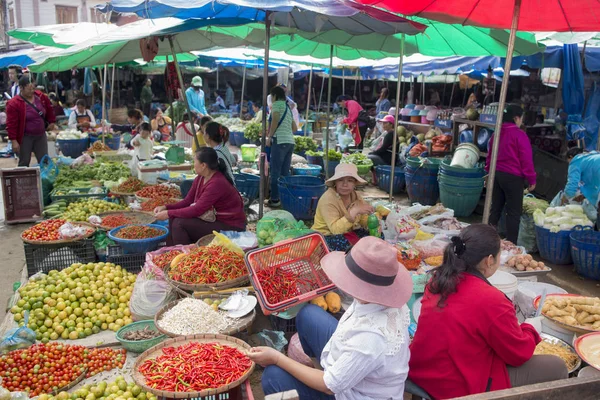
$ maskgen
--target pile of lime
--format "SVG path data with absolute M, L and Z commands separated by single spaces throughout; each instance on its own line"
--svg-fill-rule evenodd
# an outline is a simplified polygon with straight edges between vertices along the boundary
M 19 289 L 20 298 L 11 309 L 14 319 L 20 326 L 25 324 L 25 313 L 29 311 L 28 327 L 35 331 L 37 339 L 45 343 L 50 340 L 65 339 L 80 339 L 107 329 L 115 331 L 132 322 L 128 304 L 136 277 L 135 275 L 114 264 L 102 263 L 74 264 L 61 271 L 53 270 L 37 279 L 30 280 L 27 284 Z
M 75 400 L 79 399 L 86 400 L 97 400 L 101 399 L 108 400 L 158 400 L 154 394 L 143 391 L 139 386 L 133 383 L 128 383 L 121 375 L 112 382 L 102 381 L 93 385 L 86 385 L 76 390 L 71 393 L 63 391 L 54 396 L 46 394 L 42 394 L 37 397 L 38 400 Z
M 216 299 L 206 298 L 202 300 L 208 305 L 211 306 L 211 307 L 214 311 L 218 311 L 218 308 L 221 303 L 225 302 L 228 298 L 220 299 Z
M 65 212 L 60 217 L 68 221 L 78 221 L 83 222 L 87 221 L 90 216 L 105 212 L 125 210 L 127 207 L 120 204 L 98 199 L 89 199 L 83 200 L 69 204 Z

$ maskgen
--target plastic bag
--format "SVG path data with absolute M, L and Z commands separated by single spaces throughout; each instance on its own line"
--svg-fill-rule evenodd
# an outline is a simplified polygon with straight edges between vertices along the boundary
M 0 353 L 4 353 L 19 349 L 27 348 L 36 343 L 36 335 L 34 331 L 27 327 L 29 318 L 29 313 L 27 310 L 24 314 L 24 325 L 20 327 L 12 329 L 7 332 L 0 343 Z
M 256 228 L 258 243 L 260 247 L 273 244 L 277 233 L 290 229 L 295 229 L 297 222 L 291 214 L 285 211 L 279 210 L 278 210 L 267 213 L 264 217 L 258 221 Z
M 525 248 L 529 253 L 534 253 L 538 251 L 537 246 L 536 237 L 534 217 L 522 213 L 520 221 L 517 245 Z
M 445 250 L 447 246 L 450 242 L 445 235 L 435 235 L 433 239 L 427 240 L 413 240 L 411 243 L 414 249 L 418 251 L 423 259 L 431 257 L 439 256 L 443 256 Z
M 44 155 L 39 163 L 40 170 L 40 174 L 42 186 L 42 190 L 44 205 L 50 204 L 51 200 L 50 196 L 50 192 L 52 191 L 54 182 L 55 182 L 59 172 L 59 168 L 52 160 L 48 155 Z
M 164 279 L 164 270 L 160 267 L 154 264 L 153 260 L 156 256 L 160 255 L 169 251 L 176 250 L 186 254 L 190 252 L 193 248 L 194 249 L 198 247 L 194 244 L 188 245 L 178 245 L 167 247 L 163 247 L 157 250 L 150 252 L 146 253 L 145 260 L 144 268 L 141 273 L 149 274 L 146 276 L 155 276 L 159 279 Z
M 68 222 L 64 224 L 59 228 L 59 234 L 61 238 L 66 239 L 76 238 L 85 235 L 88 231 L 88 229 L 84 227 L 79 225 L 75 225 Z
M 224 231 L 220 232 L 235 244 L 245 251 L 247 250 L 257 248 L 258 244 L 257 238 L 255 233 L 246 231 L 245 232 L 231 231 Z
M 301 345 L 298 333 L 295 333 L 290 339 L 287 351 L 287 355 L 292 359 L 306 366 L 313 367 L 312 359 L 306 355 Z
M 284 332 L 267 330 L 263 330 L 263 331 L 257 334 L 257 336 L 261 345 L 270 347 L 280 352 L 282 352 L 285 347 L 288 343 L 286 338 Z
M 244 251 L 237 245 L 224 235 L 218 232 L 213 231 L 213 235 L 216 237 L 210 242 L 209 246 L 218 246 L 223 247 L 229 250 L 244 256 Z
M 313 230 L 306 228 L 303 224 L 303 228 L 293 229 L 287 229 L 276 234 L 273 240 L 273 243 L 277 243 L 284 240 L 292 239 L 315 232 Z
M 137 277 L 129 303 L 129 308 L 134 321 L 154 319 L 156 314 L 163 306 L 177 298 L 176 293 L 169 283 L 159 277 L 153 276 L 157 279 L 149 279 L 150 274 L 145 268 Z

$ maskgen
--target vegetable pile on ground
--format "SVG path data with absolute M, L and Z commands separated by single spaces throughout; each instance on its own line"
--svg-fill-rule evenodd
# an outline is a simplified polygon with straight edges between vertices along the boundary
M 77 345 L 70 345 L 55 342 L 44 344 L 35 344 L 29 348 L 10 352 L 0 357 L 0 374 L 2 378 L 2 385 L 10 391 L 27 391 L 31 398 L 43 393 L 49 393 L 66 386 L 76 379 L 86 370 L 86 377 L 90 377 L 100 372 L 123 367 L 126 357 L 126 350 L 100 349 L 90 349 L 86 347 Z
M 135 222 L 135 219 L 122 213 L 118 214 L 111 214 L 106 216 L 102 218 L 102 226 L 109 228 L 114 228 L 125 225 L 131 224 Z
M 294 136 L 295 143 L 294 150 L 295 153 L 304 153 L 307 151 L 316 151 L 318 147 L 316 141 L 309 137 L 298 136 Z
M 248 357 L 236 348 L 218 343 L 204 343 L 193 342 L 177 347 L 167 347 L 162 349 L 162 354 L 156 358 L 147 360 L 139 367 L 139 372 L 143 374 L 146 381 L 146 385 L 154 389 L 176 392 L 192 392 L 218 388 L 238 380 L 252 367 L 252 363 Z
M 215 284 L 239 278 L 248 274 L 243 256 L 235 252 L 220 246 L 202 246 L 181 257 L 176 264 L 172 265 L 169 271 L 169 277 L 174 281 L 190 284 Z
M 231 321 L 224 313 L 216 310 L 201 300 L 189 298 L 185 298 L 177 303 L 174 307 L 165 312 L 157 322 L 158 327 L 173 334 L 185 336 L 189 335 L 207 333 L 214 334 L 223 333 L 229 328 Z
M 549 230 L 554 233 L 561 231 L 570 231 L 576 226 L 588 226 L 593 227 L 593 223 L 589 219 L 585 213 L 581 205 L 565 205 L 567 206 L 553 207 L 548 207 L 545 212 L 538 209 L 533 212 L 534 223 L 538 226 Z
M 133 330 L 125 332 L 122 336 L 125 340 L 134 341 L 147 340 L 151 339 L 156 338 L 162 335 L 158 330 L 150 329 L 147 325 L 145 328 L 137 330 Z
M 523 213 L 528 215 L 532 215 L 538 209 L 545 213 L 550 204 L 547 201 L 528 196 L 523 197 Z
M 55 241 L 61 239 L 59 232 L 59 228 L 68 221 L 61 219 L 52 219 L 43 221 L 24 231 L 21 236 L 24 239 L 32 241 Z
M 262 269 L 255 272 L 255 279 L 258 281 L 267 301 L 272 304 L 276 304 L 295 297 L 319 287 L 318 282 L 312 277 L 302 277 L 297 273 L 288 269 L 284 269 L 278 266 Z
M 134 193 L 142 189 L 147 186 L 144 182 L 139 179 L 135 177 L 130 177 L 125 181 L 118 185 L 117 190 L 118 192 L 123 193 Z
M 528 255 L 517 255 L 510 258 L 507 262 L 507 266 L 514 268 L 518 271 L 542 271 L 548 269 L 543 262 L 536 262 L 531 255 L 527 254 Z
M 114 236 L 121 239 L 132 240 L 149 239 L 157 237 L 162 235 L 166 232 L 160 229 L 148 226 L 140 225 L 135 226 L 128 226 L 121 229 L 117 232 Z
M 80 339 L 107 329 L 115 331 L 132 322 L 128 305 L 136 276 L 111 263 L 90 263 L 86 264 L 74 264 L 60 272 L 53 270 L 37 279 L 31 280 L 24 286 L 19 289 L 20 298 L 11 310 L 15 321 L 24 325 L 24 312 L 30 311 L 28 327 L 36 333 L 37 340 L 44 342 L 60 339 Z
M 179 200 L 168 197 L 157 197 L 159 198 L 155 198 L 142 202 L 141 206 L 141 210 L 143 211 L 152 212 L 156 207 L 169 205 L 170 204 L 174 204 L 178 202 Z
M 68 221 L 79 221 L 83 222 L 87 221 L 90 216 L 105 212 L 123 210 L 127 207 L 120 204 L 96 199 L 87 199 L 69 204 L 66 210 L 61 217 Z
M 112 382 L 102 381 L 91 386 L 87 385 L 71 393 L 65 392 L 59 392 L 56 396 L 40 395 L 37 400 L 70 400 L 71 398 L 92 400 L 93 399 L 108 399 L 113 400 L 120 396 L 120 400 L 157 400 L 156 396 L 148 392 L 143 391 L 140 387 L 132 383 L 127 383 L 121 376 Z
M 252 122 L 248 124 L 247 124 L 245 128 L 244 129 L 244 137 L 250 141 L 250 143 L 254 143 L 261 139 L 262 124 L 256 122 Z
M 59 166 L 59 173 L 54 184 L 54 188 L 69 187 L 76 187 L 81 188 L 94 186 L 92 181 L 117 181 L 122 178 L 127 178 L 131 176 L 131 169 L 122 163 L 114 162 L 97 162 L 91 165 L 85 164 L 72 169 L 70 166 Z
M 181 192 L 179 188 L 172 185 L 168 185 L 160 184 L 146 187 L 136 192 L 136 195 L 141 198 L 151 199 L 164 197 L 175 198 L 181 198 Z
M 176 257 L 181 254 L 183 254 L 183 252 L 179 250 L 170 250 L 168 251 L 163 253 L 152 257 L 152 262 L 158 267 L 162 269 L 163 269 L 170 265 L 173 260 Z

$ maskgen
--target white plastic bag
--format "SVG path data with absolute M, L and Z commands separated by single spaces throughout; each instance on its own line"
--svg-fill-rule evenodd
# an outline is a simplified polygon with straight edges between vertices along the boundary
M 176 299 L 176 293 L 169 283 L 161 279 L 148 279 L 144 270 L 137 277 L 130 300 L 129 307 L 133 319 L 137 321 L 142 320 L 153 319 L 157 312 L 166 304 Z
M 62 239 L 69 239 L 79 237 L 85 235 L 88 231 L 88 229 L 82 226 L 74 225 L 68 222 L 64 224 L 59 228 L 59 234 Z

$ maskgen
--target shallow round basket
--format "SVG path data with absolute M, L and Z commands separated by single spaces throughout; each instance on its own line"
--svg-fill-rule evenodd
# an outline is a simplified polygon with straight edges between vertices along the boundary
M 144 320 L 129 324 L 119 329 L 116 333 L 116 338 L 126 350 L 136 353 L 141 353 L 158 344 L 168 338 L 168 336 L 164 334 L 154 338 L 150 339 L 133 341 L 124 339 L 123 335 L 128 332 L 134 330 L 142 330 L 146 328 L 155 331 L 160 332 L 157 328 L 153 320 Z
M 256 316 L 256 312 L 254 309 L 251 313 L 241 318 L 237 319 L 226 331 L 218 333 L 224 335 L 232 335 L 247 330 L 252 324 Z M 176 304 L 183 299 L 179 299 L 166 304 L 156 315 L 154 321 L 156 328 L 162 333 L 170 337 L 182 337 L 182 336 L 164 329 L 160 327 L 159 321 L 165 313 L 176 305 Z M 196 300 L 201 301 L 205 298 L 223 299 L 229 296 L 214 295 L 209 296 L 204 296 Z M 203 334 L 201 331 L 196 334 Z
M 34 241 L 23 238 L 23 233 L 21 234 L 21 238 L 24 243 L 36 245 L 42 245 L 63 244 L 72 243 L 89 238 L 95 234 L 96 228 L 92 225 L 88 223 L 78 223 L 70 222 L 74 225 L 82 226 L 88 229 L 87 233 L 81 236 L 75 238 L 50 241 Z
M 196 245 L 200 247 L 203 246 L 208 246 L 212 241 L 215 237 L 215 235 L 213 234 L 208 234 L 210 235 L 206 235 L 199 239 L 196 243 Z
M 207 343 L 217 343 L 235 348 L 245 354 L 250 351 L 251 346 L 239 339 L 230 336 L 211 334 L 200 334 L 202 335 L 184 336 L 167 340 L 149 349 L 139 356 L 133 367 L 133 378 L 136 384 L 144 390 L 157 396 L 169 399 L 189 399 L 213 395 L 226 392 L 241 385 L 253 373 L 256 364 L 253 362 L 248 370 L 241 378 L 229 384 L 213 389 L 209 389 L 197 392 L 173 392 L 154 389 L 146 385 L 145 377 L 139 372 L 139 368 L 146 360 L 156 358 L 162 354 L 162 349 L 168 347 L 178 347 L 192 342 Z
M 598 332 L 594 330 L 585 328 L 583 327 L 570 325 L 560 321 L 556 320 L 553 318 L 548 316 L 542 312 L 542 315 L 546 318 L 550 320 L 554 323 L 572 332 L 580 334 L 584 334 Z M 553 294 L 547 296 L 551 297 L 586 297 L 576 294 Z M 541 296 L 537 296 L 533 302 L 534 307 L 536 310 L 538 309 Z
M 87 367 L 78 377 L 67 385 L 57 389 L 49 394 L 52 396 L 54 396 L 61 392 L 70 390 L 71 389 L 81 382 L 86 377 L 87 369 Z
M 114 195 L 121 196 L 135 196 L 135 192 L 123 192 L 116 190 L 110 190 L 110 193 Z
M 245 275 L 238 278 L 218 283 L 210 284 L 190 284 L 178 281 L 171 279 L 169 275 L 170 267 L 165 269 L 165 277 L 168 282 L 172 285 L 180 289 L 188 291 L 201 291 L 220 290 L 232 288 L 236 287 L 241 286 L 249 282 L 249 276 Z
M 576 371 L 580 368 L 582 363 L 582 359 L 573 347 L 564 341 L 551 335 L 546 334 L 542 332 L 540 335 L 543 341 L 553 344 L 561 346 L 574 355 L 577 356 L 577 361 L 576 365 L 572 368 L 568 368 L 568 373 L 570 374 Z
M 135 195 L 138 200 L 143 201 L 148 200 L 153 198 L 151 198 L 143 197 L 138 194 L 141 190 L 136 192 L 135 191 Z M 180 198 L 175 197 L 172 197 L 175 199 L 180 200 L 183 198 L 179 197 Z M 181 192 L 180 191 L 180 195 L 181 197 Z M 163 197 L 165 197 L 164 195 Z
M 124 225 L 137 224 L 143 224 L 141 225 L 149 224 L 153 224 L 156 220 L 155 216 L 151 213 L 147 212 L 135 211 L 128 211 L 125 210 L 121 211 L 116 211 L 106 212 L 98 214 L 99 218 L 103 218 L 110 215 L 124 214 L 125 216 L 130 217 L 134 219 L 131 223 Z M 108 227 L 101 224 L 97 227 L 109 231 L 117 227 Z

